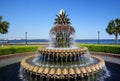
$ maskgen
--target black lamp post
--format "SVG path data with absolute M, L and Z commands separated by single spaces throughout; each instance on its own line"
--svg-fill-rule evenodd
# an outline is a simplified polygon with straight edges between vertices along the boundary
M 100 35 L 99 37 L 100 31 L 98 31 L 98 44 L 100 44 Z
M 27 46 L 27 32 L 25 32 L 25 43 Z

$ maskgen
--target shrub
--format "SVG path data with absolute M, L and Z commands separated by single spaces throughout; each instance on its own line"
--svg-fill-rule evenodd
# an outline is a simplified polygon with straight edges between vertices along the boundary
M 111 53 L 120 54 L 120 46 L 118 45 L 113 45 L 99 44 L 77 44 L 77 46 L 85 46 L 90 50 L 88 51 L 97 52 L 102 52 Z
M 35 52 L 37 50 L 38 46 L 14 46 L 16 47 L 10 46 L 6 46 L 8 47 L 1 47 L 0 50 L 0 55 L 14 54 L 16 53 L 17 55 L 17 53 L 30 52 Z
M 99 44 L 77 44 L 77 46 L 84 46 L 88 48 L 90 50 L 88 51 L 97 52 L 102 52 L 111 53 L 120 54 L 120 46 L 118 45 L 113 45 Z M 14 46 L 16 47 L 10 46 L 4 46 L 6 47 L 1 47 L 0 50 L 0 57 L 2 55 L 15 54 L 16 52 L 16 54 L 20 53 L 29 52 L 35 52 L 39 46 Z

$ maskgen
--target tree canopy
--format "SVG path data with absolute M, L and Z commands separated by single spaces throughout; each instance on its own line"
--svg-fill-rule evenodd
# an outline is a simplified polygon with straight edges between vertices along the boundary
M 114 34 L 115 36 L 116 44 L 118 44 L 118 34 L 120 34 L 120 19 L 116 18 L 118 19 L 112 20 L 110 21 L 106 29 L 106 32 L 111 35 Z
M 6 34 L 8 31 L 9 26 L 9 22 L 5 21 L 2 21 L 3 17 L 2 19 L 2 16 L 0 16 L 0 33 L 2 34 Z

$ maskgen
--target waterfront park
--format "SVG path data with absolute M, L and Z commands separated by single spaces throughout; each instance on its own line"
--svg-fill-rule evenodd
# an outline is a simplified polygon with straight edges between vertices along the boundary
M 24 39 L 20 40 L 1 40 L 0 43 L 0 81 L 119 81 L 120 67 L 120 47 L 119 43 L 120 43 L 119 39 L 120 27 L 120 19 L 118 18 L 111 20 L 110 21 L 105 29 L 106 33 L 110 35 L 114 35 L 115 36 L 114 43 L 112 42 L 111 44 L 111 40 L 101 40 L 100 37 L 100 31 L 97 32 L 97 39 L 93 40 L 80 40 L 75 39 L 76 31 L 73 24 L 72 26 L 71 23 L 71 19 L 72 20 L 67 13 L 72 14 L 62 9 L 59 9 L 61 10 L 57 13 L 56 18 L 53 17 L 54 21 L 52 26 L 50 27 L 49 34 L 49 39 L 47 40 L 39 39 L 41 40 L 30 40 L 29 41 L 28 36 L 26 31 Z M 0 16 L 0 33 L 1 35 L 6 34 L 9 32 L 10 21 L 3 21 L 3 16 Z M 42 29 L 39 31 L 42 31 L 43 27 Z M 91 43 L 87 43 L 90 42 L 91 41 Z M 81 30 L 76 30 L 79 31 Z

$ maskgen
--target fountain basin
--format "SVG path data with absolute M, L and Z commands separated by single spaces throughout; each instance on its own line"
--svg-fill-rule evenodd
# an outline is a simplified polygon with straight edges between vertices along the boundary
M 92 55 L 91 57 L 96 60 L 97 60 L 97 63 L 95 64 L 89 65 L 91 66 L 77 67 L 69 68 L 63 67 L 65 68 L 53 68 L 41 66 L 38 66 L 33 63 L 32 62 L 32 58 L 33 60 L 35 56 L 30 56 L 23 59 L 20 64 L 21 64 L 22 69 L 26 72 L 26 74 L 43 77 L 46 78 L 61 79 L 61 78 L 64 79 L 69 78 L 71 79 L 77 77 L 77 78 L 81 78 L 94 75 L 97 73 L 99 73 L 105 66 L 104 60 L 96 56 L 94 56 Z M 31 62 L 29 61 L 31 58 Z
M 34 55 L 34 53 L 29 54 L 31 53 L 25 53 L 27 54 L 22 53 L 22 54 L 19 55 L 19 53 L 16 57 L 16 55 L 9 55 L 9 59 L 8 56 L 4 56 L 0 57 L 0 65 L 2 65 L 1 62 L 4 61 L 4 64 L 8 66 L 4 66 L 0 67 L 0 80 L 3 81 L 20 81 L 22 80 L 18 77 L 20 76 L 19 74 L 20 64 L 19 60 L 20 60 L 21 60 L 27 56 L 32 55 Z M 99 52 L 91 52 L 92 55 L 97 55 L 95 56 L 99 55 L 100 58 L 102 54 L 102 57 L 105 61 L 106 66 L 110 73 L 110 77 L 107 78 L 103 81 L 119 81 L 120 66 L 119 61 L 120 56 L 119 56 L 116 54 L 107 53 Z M 11 62 L 11 58 L 12 60 L 15 59 L 19 61 L 16 62 L 18 62 L 17 64 L 14 60 L 14 64 L 13 61 L 11 64 L 10 62 Z M 118 64 L 117 65 L 115 61 L 114 63 L 114 59 L 117 59 Z M 7 63 L 5 61 L 6 59 L 8 63 L 9 62 L 10 64 L 5 64 Z M 42 79 L 39 81 L 44 81 L 46 80 L 42 80 Z M 103 57 L 108 57 L 104 59 Z M 19 58 L 20 58 L 22 59 L 18 59 Z M 110 59 L 112 60 L 109 60 Z

